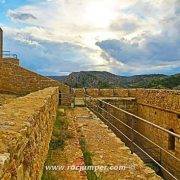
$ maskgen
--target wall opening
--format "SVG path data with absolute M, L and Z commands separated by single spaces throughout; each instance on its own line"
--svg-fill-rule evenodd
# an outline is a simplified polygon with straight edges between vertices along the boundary
M 169 133 L 168 142 L 168 150 L 175 150 L 175 136 L 174 136 L 170 134 Z M 171 128 L 170 130 L 169 128 L 169 131 L 173 132 L 175 131 Z

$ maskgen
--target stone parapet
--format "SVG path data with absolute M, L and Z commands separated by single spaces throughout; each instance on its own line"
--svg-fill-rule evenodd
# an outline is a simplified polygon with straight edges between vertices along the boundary
M 163 109 L 167 109 L 173 111 L 179 111 L 180 109 L 179 110 L 180 95 L 180 91 L 178 90 L 168 90 L 162 89 L 164 90 L 158 89 L 129 89 L 129 96 L 137 98 L 137 102 L 139 103 L 143 103 L 149 105 L 156 106 L 154 107 L 159 107 Z
M 48 151 L 49 143 L 51 137 L 54 121 L 56 117 L 56 112 L 58 104 L 59 96 L 59 92 L 58 88 L 53 87 L 32 93 L 26 96 L 18 98 L 12 102 L 1 107 L 0 112 L 1 121 L 0 124 L 0 179 L 6 180 L 15 179 L 26 179 L 31 180 L 40 179 L 41 177 L 43 165 Z
M 3 58 L 2 61 L 3 61 L 17 65 L 21 64 L 20 63 L 19 59 L 13 58 Z

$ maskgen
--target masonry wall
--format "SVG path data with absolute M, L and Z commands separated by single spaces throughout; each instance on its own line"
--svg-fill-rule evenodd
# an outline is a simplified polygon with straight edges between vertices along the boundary
M 20 64 L 19 59 L 11 58 L 4 58 L 0 61 L 2 62 L 3 61 L 17 65 L 19 65 Z
M 120 88 L 112 89 L 99 89 L 89 88 L 85 89 L 81 88 L 76 88 L 76 90 L 75 88 L 73 92 L 76 98 L 77 97 L 84 97 L 85 93 L 86 94 L 93 97 L 111 97 L 115 96 L 122 97 L 128 97 L 128 91 L 129 90 Z
M 35 92 L 23 97 L 18 98 L 12 102 L 1 107 L 0 110 L 1 121 L 0 124 L 0 179 L 5 180 L 16 179 L 21 180 L 27 179 L 31 180 L 40 179 L 42 172 L 43 166 L 48 150 L 49 142 L 51 137 L 54 121 L 56 117 L 56 112 L 58 104 L 58 98 L 59 92 L 58 88 L 51 87 L 40 91 Z
M 0 106 L 3 106 L 1 105 L 6 104 L 12 101 L 18 97 L 17 95 L 5 94 L 0 94 Z
M 61 92 L 64 92 L 69 93 L 69 87 L 59 82 L 46 77 L 42 76 L 38 74 L 23 68 L 19 66 L 12 63 L 7 62 L 3 61 L 5 62 L 0 62 L 0 92 L 5 92 L 19 94 L 26 94 L 49 87 L 56 87 L 58 86 Z
M 129 96 L 137 98 L 137 114 L 141 117 L 168 130 L 173 129 L 174 133 L 180 134 L 180 91 L 162 90 L 153 90 L 137 89 L 129 90 Z M 175 156 L 180 158 L 180 142 L 176 137 L 175 142 L 175 149 L 170 151 L 169 146 L 170 142 L 168 134 L 161 131 L 155 128 L 140 121 L 136 121 L 138 131 L 145 135 L 147 137 L 152 140 Z M 146 143 L 144 139 L 137 137 L 141 146 L 145 146 L 148 148 L 150 148 L 149 153 L 154 154 L 154 158 L 156 156 L 158 161 L 159 161 L 178 177 L 180 178 L 180 162 L 169 156 L 165 153 L 158 152 L 155 148 L 154 150 L 151 143 Z
M 168 130 L 173 129 L 174 133 L 180 134 L 180 91 L 170 90 L 141 89 L 105 89 L 107 90 L 101 89 L 86 89 L 86 93 L 91 96 L 96 97 L 110 97 L 114 96 L 119 97 L 134 97 L 136 100 L 137 115 L 147 120 Z M 180 142 L 177 138 L 175 141 L 175 150 L 170 150 L 169 147 L 170 140 L 169 139 L 169 135 L 155 128 L 154 127 L 135 118 L 134 118 L 136 130 L 144 135 L 150 139 L 154 142 L 162 147 L 175 156 L 180 158 Z M 167 153 L 162 153 L 153 146 L 152 143 L 148 143 L 145 139 L 140 136 L 136 134 L 135 141 L 142 147 L 149 148 L 145 150 L 154 157 L 157 161 L 162 163 L 165 166 L 174 174 L 180 178 L 180 162 L 174 159 L 167 155 Z M 127 120 L 131 118 L 126 116 L 121 113 L 113 112 L 114 115 L 122 120 L 127 124 L 131 123 Z M 120 125 L 120 123 L 116 122 L 113 118 L 109 117 L 111 121 L 115 122 L 116 126 L 120 129 L 125 130 Z M 75 90 L 75 94 L 81 90 L 79 89 Z M 111 104 L 116 104 L 112 99 Z M 108 106 L 109 111 L 113 111 Z M 128 134 L 126 130 L 126 134 Z
M 137 111 L 138 116 L 143 117 L 143 118 L 168 130 L 173 129 L 175 133 L 180 134 L 180 119 L 179 114 L 180 116 L 180 91 L 158 90 L 151 90 L 137 89 L 135 90 L 129 90 L 129 94 L 131 97 L 135 97 L 137 100 L 138 113 Z M 144 123 L 139 123 L 139 130 L 140 130 L 145 133 L 148 137 L 151 136 L 152 139 L 156 142 L 162 145 L 164 148 L 168 149 L 168 137 L 161 133 L 154 130 L 150 133 L 149 133 L 152 128 L 153 127 L 148 126 L 144 126 Z M 176 148 L 174 152 L 173 151 L 174 154 L 179 156 L 180 154 L 179 142 L 176 142 Z

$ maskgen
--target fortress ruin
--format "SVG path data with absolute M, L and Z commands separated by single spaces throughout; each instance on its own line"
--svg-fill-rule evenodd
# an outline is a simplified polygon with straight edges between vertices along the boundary
M 0 28 L 0 179 L 7 180 L 13 179 L 32 180 L 41 179 L 43 172 L 44 164 L 46 160 L 54 125 L 59 107 L 64 107 L 59 110 L 66 109 L 70 109 L 67 115 L 70 119 L 73 117 L 68 114 L 75 113 L 77 114 L 72 122 L 79 123 L 78 127 L 81 127 L 87 142 L 91 150 L 96 152 L 94 156 L 98 156 L 99 150 L 90 145 L 91 140 L 88 135 L 94 136 L 93 129 L 96 133 L 95 127 L 99 128 L 97 134 L 102 132 L 110 138 L 106 142 L 109 150 L 113 149 L 112 154 L 117 158 L 124 159 L 125 164 L 131 160 L 137 168 L 137 172 L 134 175 L 129 172 L 120 172 L 116 178 L 121 177 L 132 179 L 161 179 L 161 177 L 165 179 L 180 179 L 180 91 L 171 90 L 129 89 L 122 89 L 118 88 L 112 89 L 73 89 L 64 84 L 41 75 L 21 67 L 18 57 L 8 51 L 8 53 L 3 51 L 3 32 Z M 154 164 L 158 169 L 158 175 L 151 169 L 146 166 L 145 163 Z M 101 164 L 102 154 L 99 154 L 99 161 L 92 160 L 95 165 Z M 112 174 L 108 174 L 108 179 L 115 179 Z M 115 149 L 109 145 L 112 140 L 114 144 Z M 84 129 L 88 128 L 89 134 Z M 105 130 L 101 127 L 107 127 Z M 107 134 L 111 131 L 110 136 Z M 98 143 L 94 140 L 94 144 Z M 76 156 L 75 154 L 72 159 Z

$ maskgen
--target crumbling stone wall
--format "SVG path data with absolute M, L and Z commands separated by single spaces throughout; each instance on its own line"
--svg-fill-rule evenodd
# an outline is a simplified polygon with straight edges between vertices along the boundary
M 31 92 L 33 92 L 49 87 L 55 87 L 59 86 L 60 91 L 63 92 L 69 93 L 69 87 L 59 82 L 46 77 L 42 76 L 38 74 L 23 68 L 19 66 L 9 62 L 3 61 L 4 62 L 0 62 L 0 92 L 4 92 L 20 94 L 27 94 Z
M 15 179 L 22 180 L 26 179 L 33 180 L 40 179 L 44 162 L 48 151 L 49 142 L 51 137 L 54 121 L 56 117 L 56 112 L 58 104 L 59 96 L 59 92 L 58 88 L 52 87 L 46 89 L 35 92 L 23 97 L 18 98 L 12 102 L 1 107 L 0 112 L 1 121 L 0 124 L 0 179 L 5 180 Z

